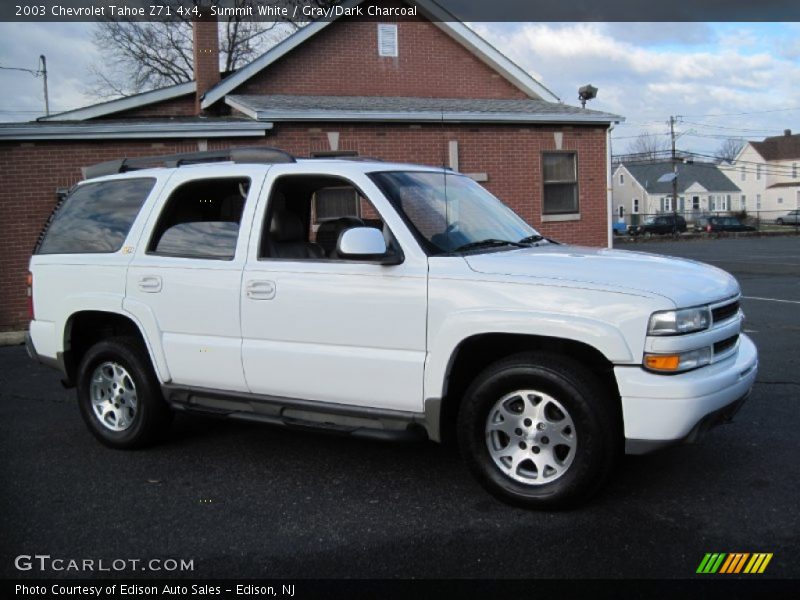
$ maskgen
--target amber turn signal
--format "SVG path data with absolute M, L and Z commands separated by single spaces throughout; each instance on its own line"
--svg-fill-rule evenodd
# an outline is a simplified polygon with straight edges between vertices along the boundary
M 680 364 L 680 355 L 676 354 L 674 355 L 646 355 L 645 360 L 645 364 L 648 369 L 660 371 L 676 371 Z

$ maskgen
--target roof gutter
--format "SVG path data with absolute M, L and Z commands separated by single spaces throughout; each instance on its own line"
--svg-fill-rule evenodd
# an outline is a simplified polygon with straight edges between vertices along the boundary
M 27 124 L 14 127 L 0 128 L 0 141 L 89 140 L 152 139 L 243 137 L 264 137 L 273 126 L 270 122 L 252 122 L 230 123 L 208 122 L 210 123 L 146 123 L 90 125 L 84 123 L 56 125 Z
M 586 115 L 560 115 L 504 113 L 436 112 L 431 111 L 407 112 L 387 112 L 371 111 L 367 112 L 342 110 L 316 111 L 266 110 L 268 111 L 252 111 L 258 121 L 292 121 L 317 122 L 321 121 L 354 122 L 422 122 L 481 123 L 549 123 L 553 124 L 572 123 L 609 125 L 620 121 L 620 117 L 602 117 Z

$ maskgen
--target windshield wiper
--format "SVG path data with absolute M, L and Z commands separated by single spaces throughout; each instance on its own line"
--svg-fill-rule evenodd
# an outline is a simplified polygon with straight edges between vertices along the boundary
M 524 243 L 492 238 L 489 238 L 464 244 L 454 249 L 453 252 L 460 252 L 472 249 L 502 246 L 508 245 L 523 248 L 529 246 Z
M 536 243 L 541 241 L 545 241 L 551 244 L 559 245 L 559 243 L 549 238 L 543 236 L 539 234 L 535 234 L 530 236 L 529 236 L 519 240 L 519 243 L 524 244 L 531 244 Z

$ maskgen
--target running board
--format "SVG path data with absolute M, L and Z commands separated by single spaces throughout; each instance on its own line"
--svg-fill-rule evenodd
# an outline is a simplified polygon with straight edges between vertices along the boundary
M 425 415 L 416 413 L 268 396 L 177 386 L 166 384 L 161 386 L 165 398 L 172 409 L 198 414 L 275 425 L 297 430 L 324 432 L 362 438 L 397 441 L 418 441 L 428 439 L 424 425 Z

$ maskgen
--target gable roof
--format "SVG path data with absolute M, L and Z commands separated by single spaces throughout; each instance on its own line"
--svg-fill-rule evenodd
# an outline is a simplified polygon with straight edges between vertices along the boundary
M 800 158 L 800 134 L 785 134 L 780 136 L 768 137 L 760 142 L 749 142 L 759 155 L 768 161 L 775 160 L 787 160 Z
M 623 118 L 613 114 L 539 100 L 484 99 L 346 96 L 264 95 L 228 95 L 225 99 L 226 104 L 257 121 L 348 121 L 475 122 L 516 123 L 557 122 L 602 123 L 621 122 Z
M 196 89 L 196 81 L 191 81 L 129 96 L 51 115 L 37 119 L 39 121 L 80 121 L 104 116 L 180 97 L 189 94 L 193 94 Z
M 533 98 L 542 99 L 546 96 L 557 102 L 562 101 L 557 96 L 468 27 L 457 21 L 452 21 L 453 17 L 433 0 L 403 0 L 408 4 L 417 6 L 422 14 L 429 18 L 437 27 L 518 88 Z M 203 95 L 201 107 L 208 108 L 239 86 L 315 35 L 329 26 L 334 20 L 317 20 L 300 29 L 251 62 L 217 84 Z M 365 0 L 345 0 L 339 4 L 346 8 L 355 7 Z
M 742 191 L 715 164 L 707 163 L 678 163 L 677 174 L 678 192 L 686 192 L 693 184 L 698 184 L 710 192 L 737 192 Z M 636 164 L 622 164 L 631 175 L 649 194 L 672 194 L 672 181 L 659 182 L 659 178 L 672 172 L 674 166 L 670 160 L 660 162 Z

